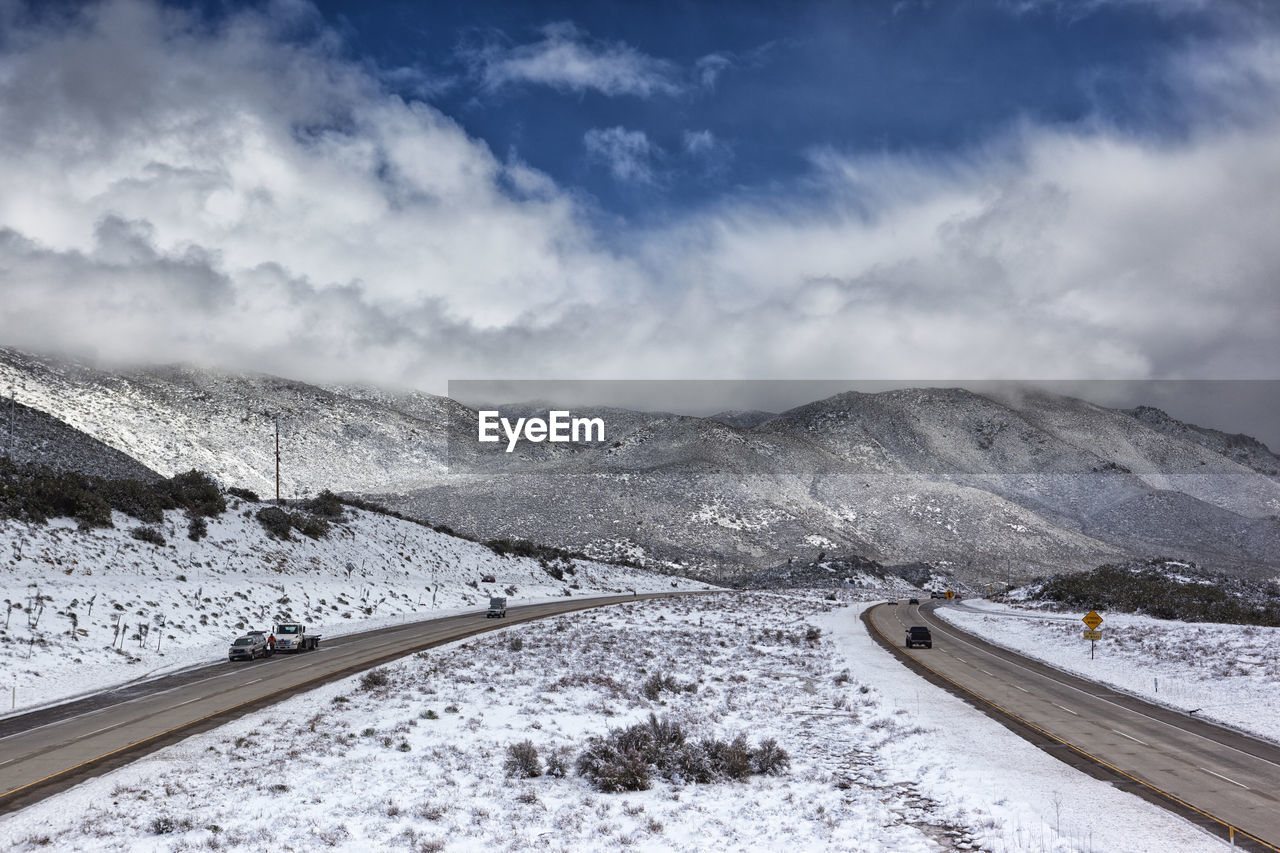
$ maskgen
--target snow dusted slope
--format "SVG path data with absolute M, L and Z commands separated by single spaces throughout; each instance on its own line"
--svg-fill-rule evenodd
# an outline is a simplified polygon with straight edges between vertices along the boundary
M 682 579 L 581 560 L 558 582 L 534 559 L 498 556 L 486 547 L 392 517 L 346 508 L 347 521 L 335 524 L 326 539 L 270 539 L 253 515 L 260 506 L 231 498 L 229 511 L 208 521 L 209 535 L 197 543 L 186 538 L 186 518 L 176 511 L 166 514 L 164 547 L 133 539 L 128 532 L 138 522 L 116 513 L 115 528 L 79 532 L 71 520 L 57 519 L 44 526 L 0 519 L 0 582 L 7 615 L 0 632 L 0 672 L 5 673 L 4 693 L 14 690 L 18 709 L 166 670 L 223 659 L 230 640 L 246 630 L 267 628 L 278 615 L 305 620 L 322 634 L 335 635 L 401 620 L 482 607 L 490 594 L 507 595 L 513 605 L 551 597 L 615 592 L 706 588 Z M 117 624 L 123 628 L 123 641 L 117 643 Z
M 923 853 L 940 850 L 1076 853 L 1231 849 L 1179 817 L 1065 765 L 961 701 L 912 674 L 869 638 L 856 616 L 864 604 L 842 607 L 800 595 L 743 594 L 641 602 L 530 623 L 426 651 L 380 668 L 381 679 L 354 676 L 290 699 L 297 712 L 283 720 L 271 710 L 253 713 L 0 819 L 0 847 L 11 850 L 377 850 L 466 851 L 500 849 L 695 851 L 849 851 Z M 682 730 L 688 744 L 743 736 L 750 748 L 772 737 L 791 759 L 771 774 L 701 783 L 654 774 L 647 790 L 601 794 L 572 769 L 591 737 L 648 721 L 651 713 Z M 505 770 L 509 747 L 526 741 L 545 771 L 556 758 L 567 771 L 520 779 Z
M 873 394 L 843 393 L 740 428 L 712 419 L 599 408 L 610 430 L 603 445 L 524 444 L 514 453 L 478 451 L 473 410 L 445 398 L 359 386 L 319 387 L 272 377 L 180 368 L 112 372 L 0 349 L 0 385 L 13 384 L 20 399 L 165 474 L 196 468 L 267 495 L 274 492 L 274 417 L 281 418 L 283 491 L 286 497 L 329 490 L 370 495 L 405 512 L 483 539 L 504 535 L 567 547 L 603 558 L 627 558 L 679 572 L 740 572 L 827 553 L 857 554 L 886 563 L 947 561 L 965 581 L 983 585 L 996 575 L 1019 579 L 1136 556 L 1175 555 L 1241 574 L 1266 577 L 1280 569 L 1280 476 L 1270 474 L 1264 448 L 1042 392 L 987 396 L 960 389 L 913 389 Z M 528 403 L 510 411 L 535 413 Z
M 17 403 L 0 403 L 0 455 L 8 455 L 15 463 L 46 466 L 52 469 L 115 478 L 145 480 L 158 480 L 158 474 L 131 457 L 71 427 L 42 411 Z
M 174 367 L 115 373 L 76 363 L 36 357 L 0 347 L 0 387 L 13 387 L 19 401 L 44 411 L 167 476 L 194 468 L 210 473 L 226 484 L 250 488 L 263 494 L 274 494 L 275 417 L 281 422 L 282 494 L 289 498 L 326 489 L 362 492 L 409 489 L 440 481 L 444 468 L 447 418 L 426 421 L 426 406 L 399 408 L 271 376 Z M 443 401 L 441 411 L 453 402 Z

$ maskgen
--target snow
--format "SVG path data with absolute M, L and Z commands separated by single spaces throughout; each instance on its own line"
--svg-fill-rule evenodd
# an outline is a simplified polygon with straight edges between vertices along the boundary
M 0 714 L 18 711 L 132 680 L 224 659 L 230 640 L 247 630 L 268 628 L 279 617 L 294 617 L 322 636 L 335 636 L 394 623 L 455 613 L 486 606 L 490 594 L 507 595 L 510 607 L 548 599 L 636 590 L 705 589 L 705 584 L 613 565 L 575 560 L 576 571 L 558 582 L 532 558 L 499 557 L 486 547 L 389 516 L 346 508 L 347 522 L 334 524 L 327 539 L 313 540 L 294 534 L 295 542 L 270 539 L 252 516 L 260 506 L 231 498 L 229 511 L 208 521 L 209 536 L 197 543 L 187 538 L 185 516 L 171 511 L 162 526 L 167 545 L 159 547 L 133 539 L 128 533 L 138 522 L 117 512 L 114 528 L 80 531 L 66 518 L 43 525 L 0 519 L 0 584 L 5 620 L 0 637 Z M 124 640 L 116 642 L 118 621 L 124 627 Z
M 1133 614 L 1101 613 L 1103 639 L 1097 643 L 1091 660 L 1089 642 L 1082 637 L 1084 611 L 1046 613 L 984 600 L 975 600 L 937 609 L 936 615 L 997 645 L 1005 646 L 1058 668 L 1169 707 L 1189 712 L 1275 742 L 1280 740 L 1280 628 L 1161 620 Z
M 480 849 L 794 850 L 931 851 L 941 848 L 1028 851 L 1227 849 L 1225 845 L 1163 810 L 1059 763 L 962 702 L 910 673 L 868 637 L 857 617 L 866 602 L 835 608 L 817 595 L 744 593 L 624 604 L 507 628 L 402 659 L 386 667 L 385 687 L 356 676 L 293 698 L 288 717 L 271 708 L 183 742 L 0 819 L 0 849 L 155 850 L 202 849 L 469 850 Z M 716 784 L 677 784 L 657 778 L 649 791 L 601 795 L 581 777 L 514 779 L 503 773 L 507 746 L 529 739 L 544 758 L 560 751 L 571 763 L 590 736 L 646 719 L 651 712 L 678 722 L 693 736 L 776 738 L 792 759 L 784 774 Z M 643 682 L 659 673 L 695 688 L 644 695 Z

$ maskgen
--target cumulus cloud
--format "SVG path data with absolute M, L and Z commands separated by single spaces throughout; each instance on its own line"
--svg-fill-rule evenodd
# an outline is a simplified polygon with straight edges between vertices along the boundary
M 487 87 L 495 89 L 518 84 L 543 85 L 576 92 L 592 90 L 611 96 L 629 95 L 647 98 L 658 94 L 673 95 L 682 91 L 678 69 L 673 63 L 643 54 L 625 43 L 596 41 L 570 22 L 559 22 L 542 27 L 542 39 L 531 44 L 508 46 L 492 44 L 463 53 Z
M 189 360 L 319 380 L 366 379 L 442 391 L 448 377 L 694 377 L 925 378 L 1276 377 L 1280 274 L 1280 120 L 1256 104 L 1225 122 L 1223 108 L 1175 142 L 1131 137 L 1105 127 L 1059 129 L 1025 126 L 980 148 L 944 157 L 860 156 L 833 149 L 811 152 L 812 172 L 801 185 L 726 197 L 718 205 L 643 229 L 610 221 L 608 233 L 575 193 L 523 161 L 499 158 L 438 109 L 388 93 L 377 74 L 344 58 L 341 45 L 305 6 L 283 5 L 211 21 L 137 0 L 116 0 L 76 11 L 75 26 L 15 22 L 0 49 L 0 342 L 35 349 L 59 348 L 143 361 Z M 643 132 L 614 127 L 584 141 L 620 178 L 644 180 L 658 151 Z M 1256 63 L 1273 54 L 1262 36 L 1227 62 L 1219 54 L 1182 56 L 1181 64 L 1204 62 L 1205 80 L 1244 75 L 1270 85 Z
M 584 136 L 584 145 L 590 158 L 606 166 L 616 179 L 623 182 L 640 183 L 651 183 L 654 179 L 652 160 L 658 151 L 642 131 L 628 130 L 619 126 L 605 129 L 591 129 Z

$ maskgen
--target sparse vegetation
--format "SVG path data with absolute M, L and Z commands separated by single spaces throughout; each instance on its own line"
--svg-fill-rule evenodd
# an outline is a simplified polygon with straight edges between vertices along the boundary
M 789 767 L 790 757 L 773 739 L 764 740 L 757 748 L 751 748 L 745 735 L 739 734 L 727 741 L 712 737 L 690 739 L 679 722 L 651 713 L 647 722 L 611 730 L 607 735 L 592 737 L 575 763 L 578 774 L 589 780 L 596 789 L 604 793 L 647 790 L 656 775 L 678 784 L 692 783 L 705 784 L 746 778 L 754 773 L 779 774 Z
M 1055 603 L 1066 608 L 1108 610 L 1145 614 L 1161 619 L 1280 627 L 1280 585 L 1274 582 L 1258 583 L 1204 570 L 1191 563 L 1162 558 L 1119 565 L 1105 564 L 1090 572 L 1058 575 L 1031 585 L 1029 599 Z

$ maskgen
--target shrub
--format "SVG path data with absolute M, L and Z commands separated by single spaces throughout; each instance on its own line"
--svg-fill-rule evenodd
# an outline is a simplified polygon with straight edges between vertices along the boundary
M 507 643 L 508 649 L 513 652 L 518 652 L 522 650 L 524 645 L 524 641 L 522 635 L 514 634 L 508 638 Z
M 552 751 L 547 755 L 545 771 L 546 775 L 555 778 L 561 778 L 566 777 L 570 768 L 570 764 L 567 759 L 567 750 L 562 747 Z
M 189 519 L 188 528 L 188 538 L 194 541 L 198 541 L 206 536 L 208 532 L 208 526 L 204 517 L 196 515 L 192 515 Z
M 647 790 L 654 773 L 674 782 L 705 784 L 727 780 L 742 780 L 754 773 L 779 774 L 789 767 L 790 756 L 771 739 L 764 740 L 755 750 L 751 748 L 745 735 L 739 733 L 729 742 L 712 737 L 690 741 L 679 723 L 651 713 L 647 721 L 629 727 L 611 730 L 604 736 L 591 737 L 575 764 L 576 771 L 601 792 Z
M 387 669 L 379 667 L 365 672 L 361 679 L 361 688 L 366 691 L 387 686 L 390 682 L 390 675 Z
M 651 773 L 649 765 L 637 750 L 621 747 L 608 737 L 595 736 L 589 739 L 587 749 L 578 756 L 575 767 L 578 774 L 588 779 L 597 790 L 606 793 L 647 790 L 651 783 Z
M 169 834 L 173 832 L 177 829 L 177 823 L 169 816 L 162 815 L 153 819 L 150 823 L 149 828 L 152 834 L 158 835 Z
M 537 748 L 531 741 L 527 740 L 518 743 L 512 744 L 507 747 L 507 755 L 504 765 L 507 776 L 517 778 L 535 778 L 542 775 L 543 771 L 542 763 L 539 757 Z
M 343 512 L 343 502 L 341 498 L 326 488 L 316 497 L 302 503 L 302 507 L 313 514 L 337 520 L 342 518 Z
M 284 540 L 291 540 L 290 531 L 292 527 L 291 518 L 288 513 L 276 506 L 269 506 L 259 510 L 256 514 L 257 519 L 267 533 L 272 537 Z
M 176 475 L 163 483 L 161 487 L 172 496 L 171 504 L 175 507 L 185 508 L 193 515 L 216 517 L 226 510 L 226 503 L 216 482 L 206 473 L 194 469 L 187 472 Z
M 290 523 L 304 535 L 313 539 L 325 539 L 331 530 L 329 522 L 322 518 L 311 516 L 304 516 L 292 515 Z
M 239 498 L 248 502 L 259 503 L 261 498 L 256 493 L 248 489 L 237 487 L 231 487 L 227 489 L 228 494 Z
M 683 688 L 673 677 L 659 673 L 655 673 L 644 682 L 641 688 L 642 695 L 651 701 L 658 701 L 662 689 L 671 692 L 678 692 Z
M 165 541 L 164 536 L 157 528 L 146 526 L 137 526 L 130 531 L 131 538 L 142 541 L 158 546 L 165 546 Z
M 780 775 L 790 767 L 790 755 L 778 745 L 774 739 L 768 738 L 761 741 L 757 748 L 751 752 L 751 765 L 754 772 L 766 775 Z

